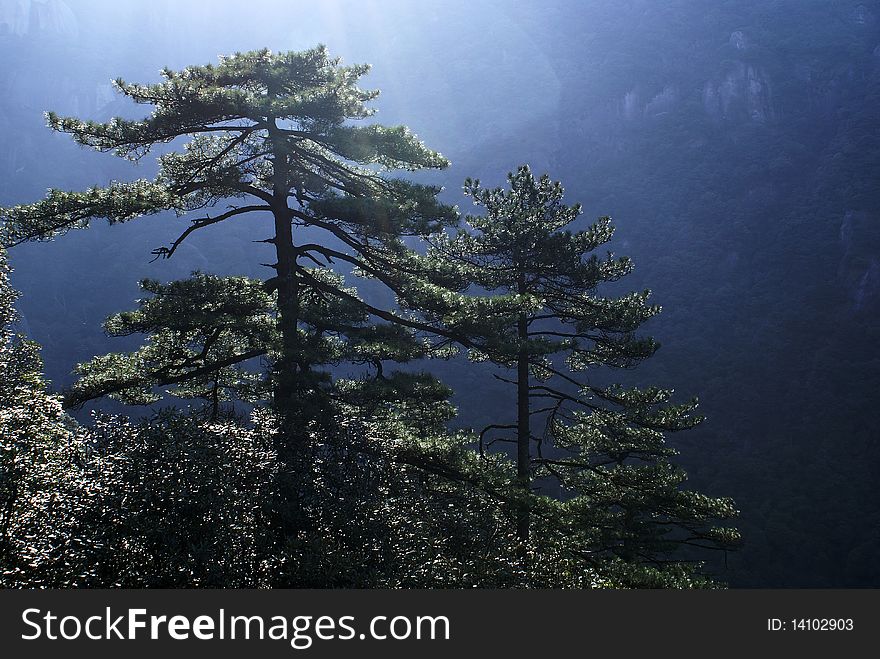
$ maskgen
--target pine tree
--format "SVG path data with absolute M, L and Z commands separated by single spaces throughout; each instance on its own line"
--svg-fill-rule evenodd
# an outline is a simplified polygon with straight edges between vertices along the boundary
M 345 360 L 372 366 L 388 390 L 410 399 L 415 385 L 431 378 L 386 377 L 383 360 L 408 361 L 424 354 L 424 345 L 413 332 L 430 328 L 403 315 L 367 304 L 330 268 L 342 266 L 394 285 L 393 265 L 407 262 L 406 237 L 429 233 L 457 220 L 455 209 L 437 202 L 438 189 L 389 176 L 388 171 L 446 167 L 448 161 L 422 144 L 407 128 L 358 123 L 374 115 L 368 104 L 379 92 L 359 89 L 356 81 L 368 71 L 367 65 L 343 66 L 322 47 L 307 51 L 274 54 L 266 50 L 226 56 L 217 64 L 162 71 L 162 83 L 143 85 L 116 80 L 116 89 L 137 103 L 153 106 L 150 116 L 137 122 L 116 118 L 104 124 L 47 114 L 51 128 L 72 135 L 78 144 L 138 161 L 156 145 L 184 139 L 183 148 L 159 155 L 156 179 L 113 183 L 78 193 L 51 190 L 43 201 L 2 210 L 4 245 L 49 239 L 103 217 L 113 225 L 168 210 L 183 215 L 203 211 L 170 244 L 153 250 L 156 258 L 172 258 L 182 243 L 197 230 L 258 213 L 272 217 L 274 234 L 262 241 L 275 249 L 274 274 L 262 282 L 197 274 L 189 281 L 166 284 L 143 282 L 154 296 L 137 310 L 107 320 L 110 334 L 146 333 L 150 342 L 133 354 L 104 356 L 80 367 L 82 378 L 66 399 L 71 406 L 108 393 L 139 404 L 155 400 L 154 386 L 169 385 L 183 397 L 207 399 L 210 416 L 217 417 L 222 399 L 233 392 L 248 402 L 270 394 L 272 406 L 283 417 L 285 431 L 276 435 L 276 451 L 285 468 L 278 478 L 295 480 L 311 425 L 332 421 L 338 392 L 323 367 Z M 281 483 L 280 524 L 288 538 L 296 534 L 296 482 Z M 271 363 L 271 377 L 262 391 L 247 363 L 264 355 Z M 326 238 L 315 242 L 315 230 Z
M 492 424 L 482 431 L 481 440 L 512 429 L 516 446 L 517 482 L 524 495 L 516 511 L 517 535 L 527 545 L 536 502 L 529 497 L 535 484 L 562 490 L 564 504 L 553 513 L 571 522 L 565 543 L 593 557 L 607 557 L 612 565 L 663 565 L 669 574 L 682 566 L 666 564 L 666 555 L 685 544 L 713 548 L 730 546 L 737 538 L 735 531 L 714 526 L 712 520 L 732 517 L 736 512 L 731 501 L 679 490 L 685 474 L 669 461 L 677 452 L 665 443 L 665 433 L 691 428 L 702 420 L 694 414 L 697 403 L 671 404 L 672 391 L 592 384 L 601 381 L 597 368 L 629 369 L 654 354 L 659 344 L 637 333 L 641 325 L 661 310 L 648 302 L 649 291 L 614 297 L 603 295 L 598 289 L 627 275 L 634 267 L 629 259 L 594 253 L 613 237 L 611 218 L 603 217 L 585 230 L 573 232 L 568 228 L 582 212 L 579 205 L 565 206 L 562 186 L 545 175 L 537 179 L 526 165 L 508 176 L 509 189 L 484 189 L 478 181 L 467 179 L 463 190 L 486 214 L 465 218 L 469 229 L 435 236 L 430 256 L 449 281 L 459 276 L 461 287 L 495 294 L 494 308 L 485 304 L 483 314 L 462 313 L 474 304 L 446 295 L 447 305 L 433 303 L 437 322 L 468 336 L 473 359 L 489 361 L 512 370 L 512 378 L 500 377 L 516 387 L 516 418 Z M 539 545 L 546 539 L 530 538 Z
M 266 50 L 223 57 L 218 65 L 193 66 L 180 71 L 162 70 L 162 83 L 143 85 L 116 80 L 116 89 L 137 103 L 155 106 L 149 117 L 138 122 L 116 118 L 104 124 L 47 114 L 52 129 L 71 134 L 79 144 L 134 160 L 144 157 L 155 145 L 186 137 L 184 148 L 160 155 L 157 179 L 115 183 L 78 193 L 51 190 L 44 201 L 3 210 L 5 245 L 32 240 L 45 240 L 103 217 L 113 224 L 170 209 L 182 215 L 205 209 L 223 210 L 193 219 L 171 244 L 155 249 L 156 258 L 170 258 L 194 231 L 253 213 L 267 213 L 273 218 L 274 234 L 263 241 L 275 248 L 274 275 L 264 282 L 265 290 L 275 294 L 279 346 L 272 352 L 274 406 L 292 416 L 301 413 L 303 397 L 314 393 L 312 366 L 300 335 L 304 318 L 303 301 L 309 296 L 365 304 L 336 278 L 322 277 L 321 272 L 338 263 L 386 280 L 389 260 L 405 252 L 402 237 L 425 234 L 457 219 L 454 210 L 437 202 L 439 189 L 385 176 L 390 169 L 443 168 L 448 161 L 423 145 L 405 126 L 356 125 L 375 113 L 367 105 L 379 92 L 359 89 L 356 81 L 369 70 L 366 65 L 342 66 L 320 46 L 310 51 L 273 54 Z M 254 350 L 224 352 L 216 367 L 226 368 L 254 357 Z M 320 229 L 328 238 L 320 244 L 295 236 L 305 228 Z M 387 310 L 369 308 L 381 318 L 406 326 L 413 324 Z M 201 376 L 212 367 L 203 357 L 199 365 Z
M 102 218 L 114 225 L 168 210 L 183 216 L 200 212 L 172 242 L 153 251 L 157 259 L 174 257 L 181 244 L 197 230 L 261 213 L 273 218 L 274 234 L 262 242 L 274 248 L 273 274 L 264 281 L 199 273 L 186 280 L 167 283 L 142 281 L 145 294 L 137 309 L 109 317 L 104 328 L 114 336 L 145 335 L 146 341 L 134 353 L 102 355 L 78 367 L 80 378 L 64 398 L 70 408 L 109 394 L 129 404 L 156 404 L 160 389 L 201 404 L 203 423 L 222 422 L 235 412 L 230 401 L 258 404 L 269 401 L 280 423 L 270 434 L 277 460 L 271 528 L 277 533 L 279 566 L 270 582 L 279 585 L 358 585 L 403 583 L 390 567 L 424 575 L 425 582 L 455 584 L 455 578 L 440 573 L 456 564 L 465 583 L 519 583 L 497 528 L 497 508 L 480 509 L 479 501 L 506 499 L 505 462 L 473 462 L 465 436 L 448 433 L 444 426 L 454 413 L 447 388 L 427 373 L 390 371 L 386 366 L 448 351 L 452 336 L 430 343 L 417 334 L 436 329 L 418 319 L 417 306 L 405 297 L 426 279 L 425 262 L 403 242 L 409 236 L 427 235 L 458 220 L 456 210 L 437 201 L 439 189 L 389 177 L 388 171 L 446 167 L 446 159 L 422 145 L 406 128 L 357 124 L 373 115 L 367 104 L 378 94 L 355 86 L 367 66 L 343 67 L 319 48 L 301 53 L 252 52 L 223 58 L 219 64 L 162 72 L 165 81 L 149 86 L 116 81 L 117 89 L 137 103 L 154 106 L 151 115 L 140 121 L 114 119 L 104 124 L 48 114 L 49 125 L 88 147 L 138 161 L 159 144 L 185 139 L 184 147 L 159 156 L 155 181 L 114 182 L 79 193 L 51 190 L 42 202 L 2 210 L 4 244 L 50 239 Z M 162 425 L 165 433 L 133 426 L 102 432 L 109 438 L 132 435 L 129 446 L 142 447 L 146 479 L 161 448 L 162 437 L 179 443 L 212 442 L 215 434 L 192 421 Z M 402 308 L 395 311 L 367 304 L 333 267 L 378 280 L 397 296 Z M 452 524 L 448 506 L 463 507 L 458 530 L 444 539 L 439 520 Z M 327 368 L 345 363 L 361 369 L 362 377 L 333 378 Z M 391 559 L 395 550 L 432 570 Z M 140 583 L 134 556 L 125 583 Z M 255 360 L 270 362 L 270 378 L 261 377 Z M 446 554 L 422 560 L 429 545 Z M 151 530 L 135 524 L 132 538 Z M 470 553 L 488 558 L 481 564 L 468 557 Z M 192 556 L 179 555 L 182 562 L 192 566 Z M 431 523 L 419 515 L 433 509 Z M 123 489 L 146 487 L 125 481 Z M 381 566 L 369 561 L 383 555 Z
M 265 355 L 277 343 L 272 296 L 263 289 L 262 282 L 242 277 L 221 277 L 195 272 L 190 279 L 164 284 L 154 280 L 142 280 L 141 287 L 153 297 L 141 299 L 137 310 L 113 315 L 105 323 L 105 332 L 111 336 L 147 335 L 149 339 L 139 350 L 128 354 L 113 353 L 96 357 L 92 361 L 77 366 L 78 379 L 66 394 L 65 405 L 76 408 L 89 400 L 111 395 L 129 405 L 148 405 L 162 400 L 156 388 L 165 386 L 179 398 L 206 400 L 207 416 L 212 420 L 219 418 L 222 402 L 233 399 L 252 402 L 267 398 L 266 384 L 259 374 L 243 365 L 242 355 L 253 359 Z

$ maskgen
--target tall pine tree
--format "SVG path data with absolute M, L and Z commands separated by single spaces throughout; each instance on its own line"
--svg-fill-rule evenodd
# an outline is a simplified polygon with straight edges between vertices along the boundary
M 374 112 L 366 106 L 378 93 L 356 87 L 367 66 L 344 67 L 321 47 L 307 52 L 273 54 L 266 50 L 224 57 L 218 64 L 162 71 L 164 82 L 147 86 L 116 81 L 117 90 L 137 103 L 153 106 L 152 114 L 140 121 L 114 119 L 104 124 L 48 114 L 50 127 L 72 135 L 79 144 L 138 161 L 156 145 L 172 142 L 183 147 L 159 156 L 156 179 L 113 183 L 78 193 L 51 190 L 42 202 L 1 210 L 5 245 L 53 238 L 102 218 L 114 225 L 168 210 L 191 219 L 177 237 L 153 251 L 156 258 L 173 258 L 182 243 L 200 229 L 262 213 L 272 219 L 273 234 L 262 241 L 274 249 L 273 274 L 262 281 L 200 273 L 179 282 L 142 281 L 147 296 L 136 310 L 113 315 L 104 326 L 111 335 L 145 334 L 148 340 L 133 353 L 104 355 L 78 367 L 81 378 L 67 394 L 66 405 L 74 407 L 99 396 L 112 395 L 132 404 L 156 403 L 160 386 L 185 399 L 201 400 L 208 422 L 225 417 L 224 400 L 270 401 L 281 423 L 271 435 L 277 460 L 274 519 L 286 561 L 273 582 L 280 585 L 310 583 L 325 568 L 303 569 L 321 555 L 338 555 L 327 548 L 361 527 L 347 522 L 392 466 L 401 471 L 401 487 L 412 510 L 432 507 L 418 495 L 449 501 L 479 501 L 481 496 L 504 497 L 496 472 L 505 468 L 470 461 L 461 436 L 447 436 L 444 426 L 452 414 L 448 390 L 428 374 L 389 372 L 386 362 L 408 362 L 446 345 L 431 346 L 415 333 L 433 330 L 413 313 L 368 305 L 334 268 L 346 268 L 381 281 L 399 295 L 402 281 L 422 278 L 418 256 L 405 246 L 406 237 L 426 235 L 458 220 L 455 209 L 437 202 L 438 189 L 391 177 L 389 171 L 446 167 L 446 159 L 422 145 L 406 128 L 363 124 Z M 344 362 L 362 367 L 364 377 L 335 381 L 327 368 Z M 473 509 L 469 525 L 492 524 L 495 512 Z M 449 561 L 461 561 L 468 543 L 446 543 Z M 270 377 L 262 380 L 253 365 L 257 358 L 271 362 Z M 368 557 L 367 545 L 347 545 L 346 555 Z M 489 531 L 475 536 L 494 543 L 504 536 Z M 338 483 L 330 497 L 317 486 L 327 482 Z M 357 577 L 339 577 L 339 583 L 358 585 Z M 152 454 L 156 437 L 142 433 Z M 418 535 L 408 534 L 408 542 L 416 547 Z
M 357 81 L 368 69 L 367 65 L 342 66 L 321 47 L 308 51 L 273 54 L 267 50 L 224 56 L 218 65 L 192 66 L 181 71 L 163 70 L 163 83 L 143 85 L 116 80 L 116 89 L 137 103 L 154 106 L 150 116 L 138 122 L 116 118 L 104 124 L 47 114 L 51 128 L 70 134 L 82 145 L 136 160 L 148 154 L 153 146 L 184 138 L 183 148 L 159 156 L 159 174 L 153 181 L 115 182 L 80 193 L 51 190 L 44 201 L 3 210 L 5 245 L 50 238 L 103 217 L 113 224 L 168 210 L 184 215 L 207 209 L 205 216 L 192 219 L 174 241 L 153 251 L 157 257 L 171 258 L 184 240 L 200 229 L 254 213 L 266 213 L 273 219 L 274 234 L 263 241 L 275 249 L 274 274 L 264 282 L 266 291 L 275 293 L 279 346 L 272 354 L 274 407 L 294 416 L 303 412 L 302 400 L 315 392 L 314 373 L 301 336 L 305 297 L 362 302 L 337 279 L 319 274 L 336 262 L 384 278 L 390 256 L 397 257 L 403 249 L 402 237 L 424 234 L 456 220 L 454 210 L 437 202 L 438 188 L 410 183 L 385 174 L 392 169 L 444 168 L 448 161 L 426 147 L 404 126 L 357 125 L 375 112 L 367 105 L 379 92 L 359 89 Z M 253 358 L 255 350 L 224 351 L 218 369 Z M 321 230 L 328 236 L 320 244 L 299 235 L 307 228 Z M 405 326 L 412 324 L 386 310 L 373 309 L 380 317 Z M 207 354 L 199 359 L 201 374 L 212 367 Z
M 735 515 L 733 502 L 679 489 L 685 474 L 669 461 L 677 452 L 666 443 L 665 434 L 693 427 L 702 420 L 695 414 L 696 402 L 671 404 L 671 390 L 635 389 L 599 384 L 609 377 L 602 370 L 632 368 L 655 353 L 658 343 L 637 333 L 641 325 L 661 310 L 648 302 L 649 291 L 609 297 L 599 289 L 626 276 L 633 268 L 631 260 L 595 253 L 614 235 L 611 219 L 605 216 L 581 232 L 569 229 L 581 212 L 580 205 L 565 206 L 562 186 L 545 175 L 537 179 L 526 165 L 508 176 L 509 189 L 486 189 L 468 178 L 463 189 L 486 214 L 466 217 L 467 227 L 453 235 L 436 235 L 429 256 L 449 283 L 459 276 L 459 286 L 473 293 L 495 293 L 495 305 L 483 304 L 481 314 L 468 313 L 474 300 L 446 295 L 432 300 L 436 322 L 468 336 L 472 357 L 508 368 L 512 376 L 498 376 L 516 387 L 516 413 L 485 428 L 480 438 L 513 442 L 516 447 L 517 481 L 523 495 L 515 512 L 517 535 L 525 545 L 539 546 L 547 539 L 529 537 L 537 500 L 529 498 L 536 484 L 562 493 L 564 505 L 556 512 L 569 522 L 567 543 L 586 556 L 634 571 L 624 580 L 642 578 L 648 582 L 664 573 L 677 575 L 683 564 L 668 560 L 668 554 L 688 544 L 711 549 L 731 546 L 737 539 L 736 532 L 714 524 Z M 640 574 L 637 565 L 652 567 Z

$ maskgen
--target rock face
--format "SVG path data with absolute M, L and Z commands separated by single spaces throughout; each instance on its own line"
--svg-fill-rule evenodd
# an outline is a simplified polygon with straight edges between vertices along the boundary
M 730 45 L 739 51 L 746 51 L 750 45 L 747 37 L 743 31 L 738 30 L 731 33 L 729 41 Z
M 635 90 L 631 90 L 626 93 L 621 102 L 621 112 L 624 118 L 631 121 L 637 118 L 640 113 L 640 94 Z
M 27 34 L 30 24 L 30 0 L 0 0 L 0 35 L 16 35 L 21 36 Z
M 738 61 L 732 63 L 724 73 L 712 80 L 706 82 L 703 91 L 703 105 L 707 114 L 716 120 L 745 120 L 762 123 L 775 119 L 770 79 L 761 67 Z
M 857 312 L 862 312 L 875 306 L 880 290 L 880 260 L 874 256 L 869 262 L 857 284 L 852 292 L 853 310 Z
M 665 85 L 664 87 L 652 94 L 646 94 L 641 90 L 633 88 L 616 101 L 613 114 L 617 117 L 629 122 L 660 116 L 672 111 L 677 105 L 680 99 L 678 89 L 671 85 Z
M 646 118 L 659 116 L 667 113 L 674 109 L 678 102 L 679 98 L 678 90 L 673 86 L 667 85 L 648 102 L 645 107 L 643 113 Z
M 837 279 L 844 288 L 853 312 L 862 313 L 880 306 L 880 255 L 873 253 L 867 246 L 874 244 L 869 235 L 875 224 L 875 218 L 869 213 L 852 210 L 847 210 L 841 223 L 839 238 L 842 253 L 837 272 Z
M 872 25 L 875 21 L 875 17 L 872 11 L 862 3 L 854 8 L 851 14 L 851 21 L 857 25 L 864 26 Z
M 736 122 L 769 123 L 777 119 L 777 111 L 774 104 L 773 87 L 769 75 L 761 64 L 752 62 L 745 56 L 722 64 L 719 73 L 704 83 L 700 93 L 698 86 L 694 93 L 702 95 L 702 103 L 705 113 L 716 121 Z M 606 110 L 614 120 L 632 123 L 663 116 L 680 108 L 691 92 L 685 89 L 683 100 L 680 85 L 668 83 L 659 88 L 647 88 L 637 85 L 608 105 Z M 744 53 L 752 49 L 752 42 L 745 32 L 738 30 L 730 33 L 729 44 L 734 50 Z M 792 75 L 805 82 L 811 81 L 812 70 L 805 64 L 799 68 L 795 66 Z M 601 113 L 595 113 L 593 118 L 598 119 Z
M 804 89 L 813 83 L 815 61 L 802 59 L 791 63 L 782 62 L 769 51 L 759 56 L 754 39 L 744 30 L 736 30 L 729 33 L 726 44 L 722 42 L 716 44 L 720 54 L 715 65 L 715 74 L 708 77 L 685 79 L 681 75 L 657 76 L 651 84 L 635 83 L 602 102 L 591 104 L 588 117 L 576 125 L 581 136 L 589 136 L 609 148 L 619 148 L 608 131 L 624 131 L 639 126 L 649 125 L 652 120 L 688 110 L 699 103 L 708 117 L 717 122 L 732 124 L 777 124 L 781 119 L 781 106 L 774 94 L 775 82 L 783 89 L 792 80 L 785 80 L 785 75 L 804 84 Z M 880 68 L 880 46 L 877 47 L 877 61 Z M 780 77 L 774 82 L 768 71 Z M 783 72 L 785 66 L 790 67 L 787 74 Z
M 0 36 L 7 35 L 25 36 L 36 33 L 40 33 L 72 38 L 77 38 L 79 30 L 76 18 L 69 6 L 62 0 L 0 0 Z

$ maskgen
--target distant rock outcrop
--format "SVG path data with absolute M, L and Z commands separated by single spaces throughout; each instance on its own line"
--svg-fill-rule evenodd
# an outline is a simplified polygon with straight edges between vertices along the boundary
M 28 33 L 30 22 L 30 0 L 0 0 L 0 35 L 16 35 L 21 36 Z
M 874 243 L 868 235 L 876 224 L 872 215 L 861 211 L 847 210 L 841 223 L 839 238 L 842 255 L 838 266 L 837 279 L 845 289 L 852 310 L 857 313 L 876 308 L 880 302 L 880 256 L 865 247 Z
M 640 115 L 640 94 L 635 90 L 631 90 L 625 94 L 621 102 L 621 112 L 624 118 L 628 120 L 634 120 Z
M 616 116 L 629 122 L 663 115 L 674 109 L 679 101 L 679 91 L 674 85 L 665 85 L 662 89 L 651 94 L 646 94 L 635 88 L 627 92 L 616 103 Z
M 726 71 L 719 76 L 705 83 L 703 91 L 703 105 L 706 113 L 714 119 L 734 120 L 738 119 L 762 123 L 773 120 L 775 116 L 772 95 L 772 86 L 769 78 L 762 68 L 752 64 L 736 61 L 729 65 Z
M 868 7 L 863 4 L 860 4 L 853 9 L 850 17 L 852 22 L 858 25 L 866 26 L 871 25 L 875 22 L 876 18 L 873 12 Z
M 0 35 L 11 35 L 22 36 L 40 33 L 72 38 L 77 38 L 79 31 L 78 23 L 72 9 L 62 0 L 0 0 Z
M 743 31 L 738 30 L 731 33 L 729 41 L 730 45 L 739 51 L 744 51 L 748 49 L 750 45 L 749 39 Z
M 645 117 L 651 117 L 663 115 L 674 109 L 678 102 L 679 98 L 678 90 L 674 86 L 666 85 L 661 91 L 654 95 L 646 105 L 643 112 Z

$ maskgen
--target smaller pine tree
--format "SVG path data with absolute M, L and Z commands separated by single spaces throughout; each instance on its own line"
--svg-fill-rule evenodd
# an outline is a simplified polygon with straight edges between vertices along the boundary
M 702 420 L 695 413 L 697 401 L 674 405 L 669 390 L 600 385 L 601 370 L 632 368 L 655 353 L 658 343 L 637 333 L 641 325 L 661 310 L 648 302 L 648 291 L 614 297 L 601 294 L 600 288 L 627 275 L 634 267 L 629 259 L 595 253 L 614 235 L 610 217 L 603 217 L 583 231 L 569 229 L 581 212 L 580 205 L 565 206 L 562 186 L 545 175 L 537 179 L 526 165 L 508 176 L 509 189 L 486 189 L 468 178 L 463 189 L 486 214 L 466 217 L 468 227 L 455 234 L 436 235 L 429 255 L 447 285 L 458 276 L 460 289 L 493 297 L 480 305 L 481 313 L 473 313 L 475 303 L 464 296 L 434 296 L 431 306 L 436 322 L 464 337 L 474 359 L 488 361 L 511 371 L 511 376 L 499 376 L 517 389 L 515 415 L 484 428 L 481 439 L 500 434 L 516 446 L 517 483 L 522 493 L 514 513 L 519 541 L 539 552 L 556 537 L 568 551 L 604 566 L 613 582 L 655 584 L 688 573 L 684 563 L 668 558 L 674 551 L 690 544 L 705 548 L 725 548 L 737 541 L 737 532 L 714 523 L 736 515 L 732 501 L 680 489 L 685 474 L 670 461 L 677 452 L 667 443 L 665 434 L 694 427 Z M 536 496 L 539 489 L 562 494 L 557 503 Z

